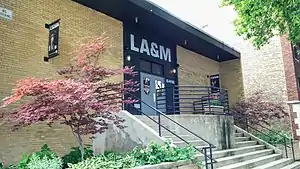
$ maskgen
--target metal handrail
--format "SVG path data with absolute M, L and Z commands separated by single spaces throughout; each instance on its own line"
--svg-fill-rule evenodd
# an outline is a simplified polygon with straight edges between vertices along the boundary
M 164 113 L 173 113 L 174 114 L 187 112 L 188 113 L 195 113 L 193 114 L 204 113 L 210 115 L 218 114 L 222 113 L 225 114 L 228 112 L 229 106 L 228 94 L 227 90 L 211 86 L 191 85 L 175 85 L 173 86 L 167 86 L 163 88 L 156 90 L 156 107 L 160 110 L 167 111 Z M 170 98 L 167 98 L 167 94 L 168 90 L 173 93 L 172 101 L 174 105 L 171 107 L 166 104 Z M 214 106 L 213 101 L 220 101 L 221 107 Z M 219 98 L 211 98 L 215 96 Z
M 293 138 L 289 137 L 286 136 L 274 131 L 274 130 L 268 128 L 262 125 L 259 124 L 257 125 L 269 131 L 271 131 L 278 135 L 279 136 L 280 136 L 284 139 L 284 143 L 285 149 L 286 158 L 288 158 L 288 153 L 287 148 L 291 148 L 292 150 L 292 154 L 294 162 L 295 160 L 295 154 L 293 142 Z M 249 125 L 248 124 L 248 116 L 246 114 L 242 114 L 238 113 L 235 111 L 231 109 L 230 108 L 230 112 L 232 112 L 232 114 L 229 114 L 233 116 L 235 115 L 233 114 L 237 115 L 246 121 L 246 129 L 248 133 L 249 131 L 248 127 L 249 128 L 250 128 L 270 138 L 272 138 L 263 132 Z M 286 139 L 290 140 L 291 146 L 288 146 L 287 143 Z M 270 144 L 272 144 L 271 142 Z
M 157 124 L 158 124 L 159 128 L 159 135 L 161 138 L 161 127 L 165 129 L 172 134 L 178 138 L 183 141 L 187 144 L 190 145 L 190 143 L 185 140 L 181 137 L 166 127 L 161 124 L 160 115 L 161 115 L 171 121 L 185 130 L 201 140 L 208 144 L 210 146 L 204 147 L 202 149 L 202 150 L 201 150 L 195 146 L 193 145 L 191 145 L 194 149 L 198 151 L 204 155 L 206 167 L 208 169 L 209 167 L 208 165 L 210 164 L 211 165 L 211 169 L 213 169 L 213 163 L 214 163 L 218 162 L 212 157 L 212 148 L 216 148 L 216 147 L 205 139 L 193 132 L 188 129 L 179 123 L 175 121 L 162 112 L 156 108 L 143 101 L 137 97 L 130 93 L 126 93 L 126 94 L 135 99 L 146 105 L 152 109 L 157 113 L 158 113 L 158 122 L 150 117 L 150 116 L 146 114 L 140 110 L 136 108 L 139 112 L 149 118 Z M 210 153 L 210 158 L 207 154 L 207 149 L 209 149 Z M 129 104 L 131 107 L 135 108 L 133 105 Z M 204 152 L 202 151 L 203 149 L 204 150 Z M 210 160 L 210 162 L 207 161 Z

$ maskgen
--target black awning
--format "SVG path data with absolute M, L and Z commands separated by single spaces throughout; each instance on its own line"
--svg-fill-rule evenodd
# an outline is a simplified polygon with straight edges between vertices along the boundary
M 135 24 L 136 18 L 138 18 L 138 26 L 146 31 L 149 31 L 155 33 L 159 36 L 166 38 L 170 41 L 190 50 L 217 61 L 225 61 L 240 58 L 240 53 L 234 49 L 219 41 L 195 27 L 181 20 L 170 14 L 161 8 L 146 0 L 73 0 L 81 4 L 98 11 L 117 19 L 125 23 L 131 24 Z

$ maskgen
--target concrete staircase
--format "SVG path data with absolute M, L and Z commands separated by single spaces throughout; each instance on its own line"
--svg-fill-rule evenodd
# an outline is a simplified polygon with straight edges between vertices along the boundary
M 213 158 L 218 162 L 214 164 L 214 168 L 219 169 L 300 169 L 300 162 L 293 162 L 293 159 L 289 158 L 283 158 L 281 151 L 270 145 L 256 138 L 256 137 L 237 127 L 236 126 L 235 141 L 235 148 L 231 149 L 223 150 L 217 150 L 213 149 Z M 177 131 L 170 128 L 171 131 L 175 133 L 182 138 L 198 148 L 203 147 L 208 145 L 203 141 L 188 133 L 183 133 L 177 134 Z M 183 141 L 166 130 L 162 128 L 161 132 L 163 138 L 171 139 L 176 146 L 183 147 L 188 145 Z M 148 120 L 150 119 L 138 118 L 156 131 L 158 131 L 158 125 L 155 123 Z M 200 160 L 204 159 L 203 153 L 196 156 Z

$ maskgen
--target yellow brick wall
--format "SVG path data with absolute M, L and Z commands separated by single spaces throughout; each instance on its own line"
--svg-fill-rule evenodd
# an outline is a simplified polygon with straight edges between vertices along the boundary
M 210 85 L 210 82 L 208 77 L 206 76 L 209 75 L 218 74 L 219 72 L 219 63 L 208 58 L 200 55 L 196 53 L 179 46 L 177 46 L 177 61 L 179 64 L 178 77 L 179 85 Z
M 0 100 L 9 95 L 10 91 L 17 80 L 30 76 L 37 77 L 55 77 L 57 69 L 67 64 L 72 56 L 70 53 L 88 37 L 96 37 L 105 32 L 110 38 L 107 43 L 111 45 L 102 62 L 105 66 L 113 68 L 121 68 L 123 64 L 122 56 L 123 48 L 123 35 L 122 23 L 112 18 L 76 3 L 70 0 L 0 0 L 0 7 L 4 7 L 13 11 L 13 20 L 7 20 L 0 18 L 0 89 Z M 9 131 L 10 124 L 0 122 L 0 160 L 7 162 L 15 161 L 21 158 L 21 153 L 28 153 L 39 149 L 42 144 L 46 143 L 60 154 L 67 152 L 69 148 L 75 145 L 76 143 L 70 131 L 61 125 L 57 124 L 50 128 L 43 124 L 36 125 L 14 132 Z M 47 55 L 48 30 L 44 27 L 45 23 L 50 23 L 61 18 L 60 29 L 60 55 L 55 58 L 50 60 L 48 63 L 43 61 L 43 57 Z
M 177 46 L 177 61 L 179 65 L 178 74 L 178 81 L 179 85 L 194 85 L 209 86 L 211 82 L 207 76 L 219 73 L 219 63 L 208 58 L 200 55 L 196 53 L 179 46 Z M 181 98 L 190 98 L 188 99 L 180 99 L 180 110 L 182 114 L 188 114 L 193 113 L 193 101 L 199 101 L 199 95 L 203 96 L 207 94 L 206 90 L 202 88 L 197 90 L 197 92 L 193 91 L 188 91 L 187 87 L 184 91 L 179 91 L 179 93 Z M 204 91 L 198 91 L 202 89 Z
M 221 88 L 227 89 L 228 91 L 230 106 L 240 100 L 244 96 L 243 81 L 242 69 L 241 64 L 241 60 L 237 59 L 229 61 L 221 62 L 220 63 L 186 49 L 182 47 L 178 46 L 177 49 L 177 59 L 180 66 L 178 71 L 178 75 L 179 85 L 195 85 L 210 86 L 210 79 L 206 76 L 216 74 L 220 74 L 220 84 Z
M 226 89 L 228 90 L 229 104 L 232 105 L 236 103 L 236 102 L 240 100 L 244 97 L 243 78 L 242 72 L 241 61 L 240 59 L 234 59 L 236 60 L 232 60 L 223 62 L 220 63 L 220 79 L 222 88 Z

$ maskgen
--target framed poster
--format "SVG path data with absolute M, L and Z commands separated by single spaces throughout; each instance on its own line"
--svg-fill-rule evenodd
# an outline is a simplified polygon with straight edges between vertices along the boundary
M 58 20 L 48 25 L 49 32 L 48 47 L 48 58 L 52 58 L 58 55 L 59 55 L 59 32 L 60 20 Z
M 216 93 L 220 91 L 220 83 L 219 74 L 214 74 L 216 75 L 211 75 L 210 78 L 211 91 L 212 93 Z
M 145 77 L 143 81 L 143 90 L 145 94 L 149 95 L 150 91 L 150 79 L 147 77 Z

